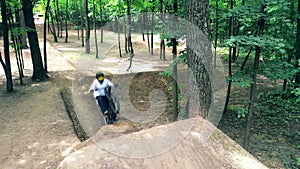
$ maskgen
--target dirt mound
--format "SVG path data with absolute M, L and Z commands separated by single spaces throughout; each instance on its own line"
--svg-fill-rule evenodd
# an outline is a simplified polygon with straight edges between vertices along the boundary
M 142 168 L 146 169 L 151 168 L 155 169 L 159 168 L 166 169 L 172 168 L 207 169 L 223 168 L 238 169 L 249 168 L 262 169 L 267 168 L 232 140 L 208 122 L 198 117 L 181 121 L 174 123 L 145 130 L 130 134 L 123 134 L 124 129 L 121 129 L 115 126 L 106 126 L 90 139 L 88 144 L 84 142 L 82 148 L 66 157 L 62 162 L 58 168 L 60 169 L 73 168 L 71 169 L 82 168 L 88 169 L 97 168 Z M 201 138 L 204 132 L 203 125 L 208 125 L 214 132 L 210 138 L 202 143 Z M 174 125 L 177 128 L 174 130 Z M 184 134 L 188 132 L 186 136 Z M 193 124 L 191 129 L 191 124 Z

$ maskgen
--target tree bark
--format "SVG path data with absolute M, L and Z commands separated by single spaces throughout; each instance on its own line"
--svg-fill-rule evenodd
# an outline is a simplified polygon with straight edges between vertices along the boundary
M 119 17 L 115 17 L 115 18 L 117 22 L 118 37 L 118 43 L 119 53 L 119 57 L 122 57 L 121 43 L 120 34 L 120 30 Z
M 85 29 L 86 27 L 86 35 L 85 42 L 86 46 L 85 49 L 85 53 L 89 54 L 90 52 L 90 23 L 88 13 L 88 0 L 85 0 L 85 13 L 86 25 Z
M 40 48 L 39 45 L 38 37 L 33 17 L 33 9 L 32 2 L 29 0 L 22 0 L 23 12 L 24 12 L 25 22 L 26 27 L 30 29 L 27 33 L 28 35 L 30 48 L 32 61 L 33 65 L 33 71 L 32 80 L 37 80 L 42 81 L 47 80 L 47 76 L 46 72 L 43 67 L 43 65 Z
M 101 28 L 100 27 L 101 31 L 101 36 L 100 39 L 101 37 L 100 42 L 103 43 L 103 23 L 104 25 L 103 18 L 103 11 L 102 4 L 103 6 L 102 1 L 103 0 L 100 0 L 100 17 L 101 23 L 100 21 L 101 26 L 100 24 Z
M 97 32 L 96 25 L 97 27 L 96 22 L 96 13 L 95 4 L 95 0 L 93 0 L 93 13 L 94 27 L 94 36 L 95 40 L 96 52 L 96 58 L 99 58 L 98 51 L 98 47 L 97 36 Z
M 44 22 L 44 26 L 42 27 L 44 27 L 43 31 L 44 41 L 44 63 L 45 71 L 48 72 L 47 63 L 47 43 L 46 45 L 47 41 L 47 35 L 46 31 L 47 25 L 48 15 L 50 7 L 50 0 L 47 0 L 46 10 L 44 15 L 45 17 Z
M 25 34 L 21 34 L 19 38 L 20 38 L 21 48 L 24 49 L 28 49 L 27 41 L 26 37 L 27 38 Z M 25 28 L 25 22 L 24 15 L 22 10 L 20 10 L 19 13 L 19 18 L 20 26 L 21 28 Z
M 85 43 L 84 42 L 84 28 L 83 13 L 84 11 L 82 7 L 83 6 L 83 2 L 84 1 L 80 0 L 80 20 L 81 28 L 80 26 L 81 34 L 82 45 L 80 46 L 84 47 Z
M 14 91 L 13 86 L 12 75 L 11 70 L 11 66 L 9 50 L 9 37 L 7 19 L 7 7 L 5 1 L 6 0 L 1 0 L 1 12 L 2 16 L 3 32 L 4 53 L 5 57 L 5 64 L 4 61 L 2 59 L 1 52 L 0 55 L 0 60 L 5 72 L 6 78 L 6 88 L 9 93 Z
M 55 27 L 53 14 L 51 9 L 50 8 L 49 13 L 52 19 L 51 20 L 52 29 L 51 26 L 48 25 L 50 29 L 51 34 L 53 35 L 54 41 L 54 42 L 58 42 L 58 40 L 56 32 L 56 27 Z
M 211 67 L 212 69 L 211 61 L 212 63 L 212 54 L 210 38 L 210 31 L 209 0 L 186 0 L 186 18 L 188 22 L 187 33 L 187 50 L 188 56 L 189 78 L 189 109 L 189 115 L 190 117 L 192 112 L 196 115 L 200 115 L 207 119 L 211 103 L 212 92 L 210 78 L 209 78 L 212 72 Z
M 68 18 L 69 20 L 68 15 L 69 15 L 68 12 L 68 7 L 69 9 L 68 4 L 68 0 L 66 0 L 66 4 L 65 19 L 65 35 L 66 33 L 65 38 L 65 43 L 69 42 L 68 41 Z

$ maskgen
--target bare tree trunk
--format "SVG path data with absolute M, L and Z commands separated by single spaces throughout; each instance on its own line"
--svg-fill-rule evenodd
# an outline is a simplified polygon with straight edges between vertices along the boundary
M 173 121 L 176 121 L 178 118 L 179 111 L 178 108 L 178 86 L 177 82 L 178 80 L 177 63 L 176 59 L 177 57 L 177 47 L 178 43 L 177 41 L 177 37 L 175 37 L 171 39 L 172 45 L 173 63 L 174 61 L 172 76 L 173 74 L 173 111 L 174 115 L 173 117 Z M 173 4 L 174 12 L 174 25 L 175 25 L 174 29 L 176 30 L 177 25 L 175 24 L 178 24 L 178 0 L 174 0 Z
M 104 24 L 103 19 L 103 10 L 102 5 L 103 7 L 102 0 L 100 0 L 100 17 L 101 23 L 100 21 L 101 25 L 99 26 L 101 26 L 100 30 L 101 28 L 101 38 L 100 42 L 103 43 L 103 22 Z
M 128 42 L 127 29 L 126 21 L 125 17 L 123 17 L 124 21 L 124 30 L 125 42 L 125 46 L 124 44 L 125 48 L 125 52 L 128 53 L 129 53 L 128 48 Z
M 48 14 L 50 7 L 50 0 L 47 0 L 46 10 L 44 16 L 45 16 L 44 23 L 43 35 L 44 37 L 44 67 L 46 72 L 48 72 L 47 61 L 47 44 L 46 46 L 47 40 L 47 34 L 46 30 L 47 26 Z
M 83 15 L 84 11 L 82 7 L 83 6 L 83 2 L 84 1 L 80 0 L 80 21 L 81 27 L 80 25 L 81 35 L 82 45 L 80 46 L 84 47 L 85 43 L 84 42 L 84 26 Z
M 128 27 L 128 38 L 127 36 L 128 40 L 128 49 L 131 56 L 134 56 L 134 52 L 133 47 L 131 35 L 131 0 L 127 0 L 127 13 L 128 21 L 127 19 Z
M 9 37 L 7 19 L 7 7 L 5 1 L 6 0 L 1 0 L 1 10 L 3 29 L 3 36 L 4 52 L 5 62 L 4 62 L 0 52 L 0 61 L 4 69 L 6 77 L 6 88 L 7 92 L 12 92 L 14 91 L 13 86 L 12 75 L 11 70 L 11 66 L 9 50 Z
M 120 34 L 120 30 L 119 17 L 115 17 L 115 18 L 117 22 L 118 36 L 118 43 L 119 53 L 119 57 L 122 57 L 121 43 Z
M 60 32 L 61 28 L 60 29 L 61 23 L 60 25 L 61 22 L 60 17 L 61 19 L 60 13 L 58 0 L 55 0 L 56 7 L 55 12 L 56 19 L 57 23 L 57 31 L 58 29 L 57 33 L 57 37 L 61 37 L 59 36 L 63 33 Z
M 27 33 L 28 35 L 30 48 L 33 66 L 33 72 L 32 79 L 42 81 L 47 80 L 48 77 L 45 70 L 44 71 L 43 65 L 40 48 L 39 45 L 38 36 L 36 31 L 28 31 Z M 32 30 L 36 30 L 35 24 L 33 18 L 33 8 L 32 4 L 30 0 L 22 0 L 22 3 L 25 20 L 26 27 L 30 28 Z
M 89 55 L 90 51 L 90 23 L 88 13 L 89 12 L 88 9 L 88 0 L 85 0 L 85 11 L 86 27 L 86 38 L 85 42 L 86 46 L 85 49 L 85 53 L 88 53 Z
M 97 36 L 96 21 L 96 17 L 95 10 L 96 12 L 95 5 L 95 0 L 93 0 L 93 13 L 94 27 L 94 35 L 95 39 L 96 53 L 96 58 L 99 58 L 98 51 L 98 47 Z
M 56 28 L 53 17 L 52 11 L 50 8 L 49 13 L 52 19 L 51 22 L 52 27 L 50 26 L 49 26 L 51 34 L 53 35 L 54 41 L 54 42 L 58 42 L 58 40 L 56 32 Z
M 217 64 L 216 66 L 217 56 L 217 49 L 218 39 L 219 19 L 219 2 L 218 0 L 214 1 L 216 2 L 216 13 L 215 28 L 215 35 L 214 50 L 215 48 L 214 53 L 214 68 L 216 68 Z
M 69 17 L 67 16 L 69 16 L 68 11 L 68 7 L 69 9 L 68 4 L 68 0 L 66 0 L 66 9 L 65 13 L 66 11 L 65 16 L 65 35 L 66 33 L 65 39 L 65 43 L 69 42 L 68 41 L 68 21 Z
M 229 52 L 228 67 L 229 79 L 227 91 L 226 100 L 223 112 L 223 114 L 226 114 L 228 105 L 229 103 L 231 90 L 232 80 L 232 67 L 233 55 L 232 57 L 233 53 L 233 47 L 230 46 L 229 48 Z M 233 32 L 233 15 L 231 15 L 229 23 L 229 37 L 232 36 Z M 233 9 L 233 0 L 230 0 L 230 9 Z
M 152 6 L 151 21 L 151 50 L 150 54 L 153 55 L 154 54 L 153 50 L 154 46 L 154 39 L 153 35 L 154 37 L 153 31 L 154 33 L 154 6 Z M 151 2 L 154 3 L 154 1 Z
M 248 111 L 248 115 L 247 120 L 246 129 L 244 137 L 243 147 L 247 150 L 249 150 L 250 135 L 251 131 L 252 120 L 254 108 L 256 93 L 256 86 L 257 74 L 259 66 L 260 55 L 261 49 L 259 46 L 256 46 L 255 58 L 253 68 L 253 81 L 251 85 L 250 92 L 250 101 Z M 263 34 L 265 22 L 264 18 L 261 18 L 259 21 L 258 26 L 259 24 L 259 36 L 262 36 Z M 261 10 L 262 13 L 264 13 L 266 6 L 264 3 Z
M 19 38 L 20 38 L 21 48 L 24 49 L 28 49 L 27 41 L 26 37 L 27 38 L 25 34 L 21 34 Z M 25 28 L 25 24 L 24 15 L 22 10 L 20 10 L 19 13 L 19 18 L 20 26 L 21 28 Z
M 13 46 L 17 63 L 18 69 L 19 74 L 20 84 L 23 85 L 23 79 L 22 79 L 24 75 L 23 76 L 23 71 L 24 67 L 23 62 L 22 50 L 19 44 L 20 44 L 18 40 L 18 35 L 16 33 L 12 32 L 11 33 L 11 39 Z M 18 14 L 17 12 L 13 12 L 11 7 L 7 11 L 7 17 L 9 24 L 8 28 L 9 27 L 12 30 L 17 28 L 16 22 L 14 22 L 14 18 L 13 13 Z M 15 11 L 19 9 L 15 8 Z
M 210 38 L 210 30 L 209 1 L 207 0 L 186 0 L 186 18 L 188 22 L 187 35 L 187 50 L 188 56 L 189 78 L 189 85 L 188 112 L 190 117 L 192 112 L 197 114 L 202 116 L 207 119 L 211 103 L 212 93 L 211 84 L 209 76 L 211 75 L 212 71 L 212 54 Z M 201 43 L 198 42 L 201 41 Z

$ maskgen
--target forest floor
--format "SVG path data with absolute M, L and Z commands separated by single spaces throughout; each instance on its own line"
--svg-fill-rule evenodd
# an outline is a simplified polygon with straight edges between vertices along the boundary
M 81 47 L 81 40 L 77 40 L 77 32 L 75 31 L 69 33 L 69 43 L 63 43 L 64 39 L 59 38 L 59 43 L 51 43 L 51 35 L 48 35 L 49 45 L 47 45 L 48 57 L 49 80 L 45 82 L 33 82 L 30 80 L 31 70 L 31 62 L 28 51 L 24 54 L 25 64 L 25 72 L 24 85 L 20 85 L 17 72 L 16 66 L 13 65 L 15 92 L 8 94 L 5 91 L 5 81 L 2 69 L 0 71 L 0 115 L 1 119 L 0 128 L 0 168 L 6 169 L 15 168 L 23 168 L 34 169 L 47 168 L 49 169 L 56 168 L 62 159 L 76 148 L 80 142 L 74 131 L 73 125 L 66 110 L 66 104 L 72 104 L 72 96 L 68 96 L 69 100 L 64 100 L 62 95 L 73 92 L 63 93 L 64 89 L 70 90 L 74 81 L 78 67 L 77 63 L 78 59 L 84 52 L 84 48 Z M 261 161 L 271 168 L 297 168 L 295 160 L 299 153 L 299 148 L 297 151 L 297 145 L 299 145 L 299 123 L 295 122 L 299 119 L 299 115 L 287 114 L 288 118 L 294 117 L 294 120 L 286 122 L 282 116 L 278 117 L 272 113 L 272 119 L 255 114 L 253 133 L 251 141 L 250 152 Z M 143 66 L 146 73 L 142 73 L 132 82 L 132 86 L 140 92 L 131 92 L 132 103 L 137 109 L 144 110 L 149 107 L 149 89 L 160 89 L 166 91 L 169 99 L 171 94 L 168 90 L 170 79 L 162 77 L 156 72 L 148 72 L 152 67 Z M 220 124 L 219 128 L 239 143 L 241 143 L 244 129 L 244 123 L 245 119 L 237 119 L 235 113 L 230 113 L 223 118 Z M 161 118 L 157 119 L 150 123 L 144 124 L 139 126 L 135 125 L 132 129 L 137 130 L 171 122 L 171 115 L 167 113 Z M 232 98 L 243 99 L 243 97 L 238 97 L 243 91 L 234 90 Z M 106 68 L 115 67 L 115 62 L 108 58 Z M 92 66 L 88 69 L 91 78 L 98 69 Z M 117 53 L 117 48 L 111 48 L 109 52 L 111 56 Z M 125 119 L 121 117 L 117 124 L 118 125 L 125 123 Z M 118 61 L 128 63 L 128 58 L 123 58 Z M 109 53 L 101 53 L 100 49 L 100 58 Z M 93 51 L 89 57 L 93 58 L 95 53 Z M 156 49 L 154 57 L 159 57 Z M 288 134 L 286 129 L 287 125 L 289 126 Z M 106 37 L 105 41 L 112 38 Z M 88 86 L 91 81 L 86 81 Z

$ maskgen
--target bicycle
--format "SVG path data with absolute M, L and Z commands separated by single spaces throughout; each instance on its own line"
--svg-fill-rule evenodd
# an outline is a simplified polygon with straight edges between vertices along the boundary
M 112 98 L 111 91 L 111 87 L 107 87 L 105 90 L 106 94 L 105 95 L 108 100 L 108 114 L 106 115 L 104 115 L 104 120 L 105 124 L 112 124 L 118 119 L 116 119 L 117 117 L 117 113 L 118 115 L 119 111 L 116 107 L 114 99 Z

